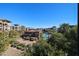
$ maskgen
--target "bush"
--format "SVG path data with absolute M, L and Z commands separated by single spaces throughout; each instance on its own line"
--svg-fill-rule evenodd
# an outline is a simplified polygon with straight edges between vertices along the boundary
M 5 50 L 9 44 L 10 41 L 9 40 L 8 33 L 4 32 L 1 32 L 0 35 L 0 54 L 5 51 Z
M 63 49 L 65 46 L 65 44 L 67 40 L 61 33 L 55 33 L 57 32 L 51 34 L 53 35 L 48 39 L 48 43 L 55 47 L 55 48 L 59 49 Z
M 15 38 L 20 35 L 17 31 L 11 30 L 9 33 L 9 37 L 11 38 Z
M 49 45 L 45 40 L 41 40 L 39 41 L 35 44 L 32 45 L 34 46 L 30 46 L 30 45 L 26 47 L 26 49 L 23 54 L 23 55 L 34 56 L 48 56 L 52 55 L 52 53 L 53 49 L 52 49 L 51 45 Z
M 15 41 L 15 42 L 12 43 L 11 46 L 12 47 L 16 48 L 23 51 L 25 49 L 25 45 Z

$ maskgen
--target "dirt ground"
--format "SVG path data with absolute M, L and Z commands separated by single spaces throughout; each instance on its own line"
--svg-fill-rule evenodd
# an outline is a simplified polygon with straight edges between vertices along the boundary
M 36 41 L 35 41 L 23 40 L 22 38 L 18 38 L 16 41 L 23 44 L 28 45 L 28 44 L 33 45 L 31 44 L 36 43 Z
M 11 47 L 9 47 L 3 54 L 2 56 L 19 56 L 22 51 L 19 50 L 15 48 Z
M 1 55 L 4 56 L 20 56 L 20 54 L 22 51 L 15 48 L 9 46 L 9 48 Z M 34 42 L 35 43 L 37 42 L 35 41 L 24 40 L 21 38 L 17 38 L 16 42 L 17 40 L 18 42 L 26 45 L 31 44 L 31 46 Z

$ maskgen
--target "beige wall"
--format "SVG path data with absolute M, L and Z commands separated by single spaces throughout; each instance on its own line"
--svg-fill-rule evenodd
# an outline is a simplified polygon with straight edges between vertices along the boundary
M 3 29 L 1 30 L 0 31 L 10 31 L 11 27 L 10 29 L 11 23 L 5 22 L 4 22 L 0 20 L 0 29 Z

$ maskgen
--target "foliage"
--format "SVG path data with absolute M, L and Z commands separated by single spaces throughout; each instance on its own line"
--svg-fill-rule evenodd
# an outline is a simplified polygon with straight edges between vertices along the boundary
M 52 46 L 57 45 L 59 49 L 62 45 L 63 47 L 63 45 L 66 41 L 66 38 L 60 33 L 52 33 L 52 35 L 50 39 L 49 37 L 48 44 L 49 42 Z M 53 43 L 52 44 L 52 42 L 53 42 Z
M 74 26 L 73 29 L 72 27 L 69 33 L 70 34 L 65 34 L 65 35 L 68 40 L 68 42 L 70 42 L 71 43 L 69 47 L 70 47 L 68 50 L 69 55 L 74 55 L 72 56 L 77 55 L 78 55 L 78 38 L 77 34 L 78 36 L 77 31 L 77 26 Z
M 19 34 L 17 31 L 11 30 L 9 33 L 9 37 L 12 38 L 16 38 Z
M 57 30 L 56 26 L 54 26 L 48 30 L 49 33 L 53 32 L 57 32 Z
M 18 31 L 11 30 L 10 32 L 9 30 L 9 36 L 10 42 L 9 43 L 11 44 L 15 42 L 17 37 L 21 36 L 20 35 Z
M 49 40 L 44 40 L 41 36 L 40 40 L 41 41 L 39 41 L 35 44 L 32 45 L 34 46 L 30 46 L 30 45 L 26 47 L 25 51 L 24 51 L 23 55 L 36 56 L 61 56 L 70 55 L 70 56 L 74 55 L 78 55 L 78 45 L 77 47 L 78 42 L 77 42 L 78 40 L 77 35 L 78 37 L 77 31 L 77 26 L 73 26 L 65 23 L 61 25 L 60 26 L 56 31 L 52 31 L 56 29 L 46 29 L 48 30 L 45 29 L 44 33 L 45 31 L 51 34 L 51 37 L 47 39 Z
M 39 41 L 35 44 L 32 46 L 25 47 L 28 48 L 24 51 L 23 55 L 34 56 L 47 56 L 52 55 L 52 50 L 53 52 L 51 45 L 49 45 L 46 41 L 42 40 Z
M 54 49 L 54 51 L 60 52 L 61 50 L 63 52 L 63 56 L 65 54 L 64 51 L 65 53 L 67 39 L 60 33 L 55 32 L 55 33 L 50 34 L 52 35 L 48 40 L 48 44 L 49 42 L 50 46 L 51 44 Z M 57 54 L 60 55 L 60 53 Z
M 0 53 L 1 55 L 3 51 L 4 52 L 8 47 L 10 43 L 11 44 L 15 41 L 15 37 L 19 34 L 16 33 L 18 32 L 12 31 L 8 32 L 1 32 L 0 35 Z
M 77 43 L 78 45 L 78 41 L 77 34 L 78 36 L 77 31 L 77 25 L 75 26 L 76 25 L 63 24 L 59 27 L 58 32 L 59 32 L 63 34 L 67 40 L 67 41 L 65 45 L 66 47 L 65 51 L 67 51 L 68 55 L 78 55 L 78 48 Z
M 6 48 L 9 44 L 9 38 L 7 33 L 5 32 L 1 32 L 0 35 L 0 54 L 4 51 L 5 51 Z
M 49 40 L 44 40 L 43 36 L 42 38 L 43 32 L 40 37 L 41 37 L 39 41 L 36 41 L 38 42 L 32 45 L 28 45 L 26 46 L 15 41 L 15 38 L 19 36 L 20 34 L 21 33 L 13 30 L 12 30 L 9 32 L 4 32 L 0 33 L 0 54 L 5 51 L 5 50 L 10 43 L 12 44 L 12 47 L 16 47 L 16 48 L 21 50 L 25 52 L 22 53 L 22 55 L 33 56 L 60 56 L 67 55 L 71 56 L 78 55 L 78 45 L 77 47 L 78 43 L 78 37 L 77 39 L 78 35 L 77 30 L 78 29 L 77 25 L 75 26 L 64 23 L 65 24 L 59 25 L 61 26 L 57 29 L 56 27 L 52 27 L 52 28 L 46 30 L 46 28 L 44 32 L 46 32 L 50 33 L 51 36 L 47 39 Z
M 67 32 L 69 32 L 70 28 L 70 25 L 65 23 L 63 23 L 63 25 L 62 23 L 58 29 L 58 33 L 59 32 L 63 34 Z
M 11 46 L 12 47 L 16 48 L 23 51 L 25 49 L 25 45 L 15 41 L 15 42 L 12 43 Z

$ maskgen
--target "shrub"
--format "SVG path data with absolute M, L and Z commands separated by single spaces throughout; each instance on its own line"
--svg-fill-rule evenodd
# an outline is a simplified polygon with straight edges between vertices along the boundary
M 11 30 L 9 33 L 9 37 L 11 38 L 15 38 L 20 35 L 19 34 L 17 31 Z
M 32 45 L 34 46 L 30 46 L 30 45 L 26 47 L 26 49 L 23 54 L 23 55 L 34 56 L 47 56 L 52 55 L 52 50 L 53 52 L 51 45 L 49 45 L 45 40 L 41 40 L 39 41 L 35 44 Z
M 5 51 L 5 50 L 9 44 L 9 38 L 6 32 L 1 32 L 0 35 L 0 54 Z

